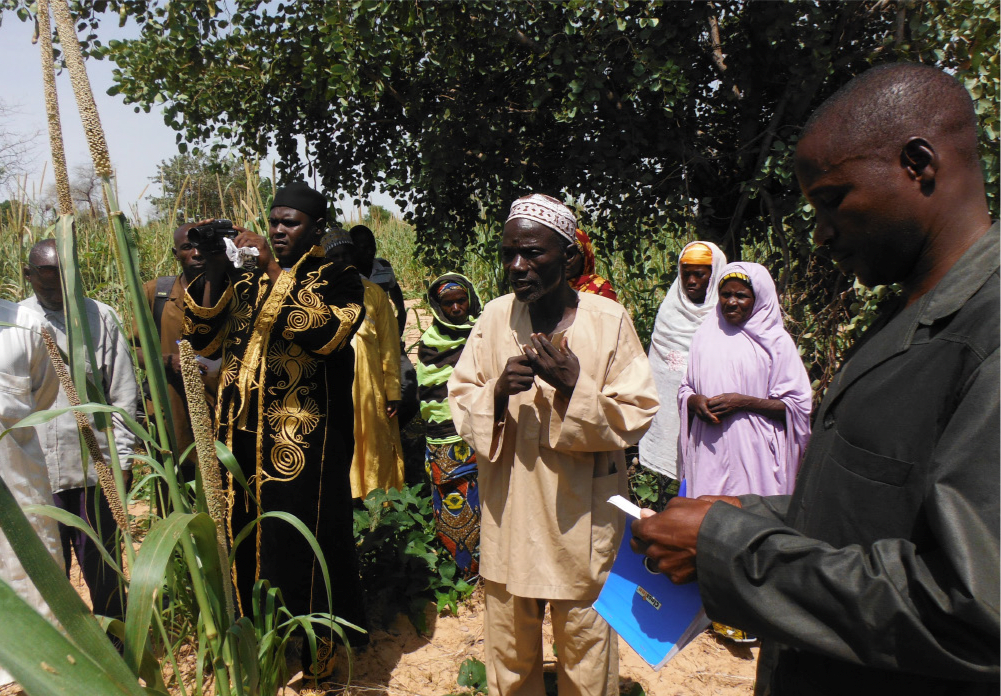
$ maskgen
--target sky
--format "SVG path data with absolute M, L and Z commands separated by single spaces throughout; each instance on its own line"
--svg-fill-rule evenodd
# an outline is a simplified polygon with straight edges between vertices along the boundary
M 117 179 L 119 205 L 131 217 L 135 208 L 145 220 L 153 211 L 147 198 L 160 193 L 159 184 L 151 180 L 159 163 L 177 154 L 176 133 L 164 123 L 161 113 L 155 108 L 148 113 L 136 113 L 134 105 L 124 105 L 121 96 L 109 97 L 107 91 L 113 83 L 111 61 L 87 60 L 87 68 Z M 33 24 L 20 22 L 13 12 L 4 12 L 0 30 L 0 101 L 16 111 L 5 125 L 7 129 L 21 135 L 37 134 L 33 148 L 34 157 L 28 169 L 28 197 L 36 197 L 53 181 L 50 161 L 42 179 L 43 167 L 50 158 L 45 111 L 39 46 L 31 43 Z M 75 166 L 89 162 L 90 157 L 68 76 L 64 69 L 56 80 L 67 165 L 71 175 Z M 134 37 L 137 33 L 134 27 L 118 28 L 117 16 L 109 16 L 98 33 L 102 41 Z M 398 214 L 399 210 L 390 196 L 376 192 L 371 201 Z M 261 163 L 262 172 L 270 176 L 272 156 Z M 8 197 L 9 192 L 0 192 L 0 199 Z

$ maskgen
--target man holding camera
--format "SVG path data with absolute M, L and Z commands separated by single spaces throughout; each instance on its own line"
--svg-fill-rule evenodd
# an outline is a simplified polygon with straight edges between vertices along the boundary
M 185 297 L 185 336 L 202 356 L 221 359 L 217 408 L 217 437 L 229 446 L 243 470 L 251 491 L 235 489 L 231 516 L 233 537 L 265 512 L 292 512 L 316 537 L 330 572 L 333 601 L 329 607 L 319 562 L 306 540 L 286 522 L 272 518 L 261 520 L 252 534 L 236 549 L 234 575 L 242 614 L 251 616 L 254 582 L 265 579 L 281 589 L 286 607 L 296 616 L 329 611 L 356 624 L 365 624 L 353 539 L 349 469 L 353 450 L 351 398 L 353 355 L 349 341 L 364 317 L 362 282 L 355 268 L 326 260 L 319 242 L 325 227 L 327 199 L 301 181 L 277 190 L 269 216 L 269 233 L 273 254 L 265 238 L 242 228 L 189 231 L 189 237 L 204 250 L 205 273 L 188 287 Z M 227 258 L 225 237 L 231 237 L 236 248 L 257 249 L 256 268 L 237 267 Z M 324 639 L 316 663 L 303 672 L 326 677 L 331 642 Z M 364 642 L 365 635 L 349 632 L 351 643 Z

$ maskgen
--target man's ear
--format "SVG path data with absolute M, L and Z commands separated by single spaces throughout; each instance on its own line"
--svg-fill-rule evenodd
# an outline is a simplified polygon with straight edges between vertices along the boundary
M 576 243 L 572 242 L 565 247 L 566 263 L 567 270 L 577 261 L 581 254 L 580 250 Z
M 938 156 L 932 145 L 924 138 L 912 137 L 905 144 L 901 152 L 901 164 L 908 172 L 911 178 L 919 183 L 923 193 L 928 194 L 933 193 L 937 171 L 940 164 Z

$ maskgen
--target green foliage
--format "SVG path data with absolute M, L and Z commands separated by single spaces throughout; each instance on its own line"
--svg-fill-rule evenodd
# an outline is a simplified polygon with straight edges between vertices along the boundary
M 411 203 L 422 249 L 433 256 L 444 246 L 461 248 L 481 221 L 494 228 L 512 198 L 530 188 L 580 196 L 588 223 L 598 221 L 616 246 L 668 225 L 689 226 L 700 236 L 733 235 L 749 216 L 746 188 L 768 183 L 769 157 L 782 157 L 776 137 L 786 138 L 802 123 L 821 86 L 857 71 L 895 25 L 891 18 L 862 3 L 759 3 L 715 7 L 705 4 L 579 0 L 562 4 L 470 1 L 459 3 L 376 2 L 272 4 L 246 1 L 229 13 L 215 3 L 95 0 L 79 3 L 84 18 L 96 22 L 99 11 L 124 8 L 143 28 L 139 40 L 90 46 L 95 54 L 112 58 L 118 66 L 114 92 L 145 109 L 161 104 L 181 143 L 230 142 L 247 153 L 278 149 L 284 176 L 299 169 L 296 137 L 305 140 L 307 160 L 329 189 L 370 193 L 378 186 Z M 299 26 L 317 27 L 303 38 Z
M 631 462 L 628 471 L 628 484 L 630 499 L 640 507 L 653 509 L 659 511 L 664 509 L 668 501 L 678 494 L 679 481 L 667 477 L 649 470 L 642 466 L 636 460 Z
M 458 576 L 455 562 L 441 549 L 436 540 L 431 496 L 424 493 L 422 485 L 387 490 L 375 489 L 364 499 L 364 508 L 354 511 L 354 529 L 363 582 L 369 597 L 368 606 L 381 608 L 385 612 L 382 621 L 391 620 L 398 612 L 406 613 L 417 629 L 426 633 L 425 610 L 428 602 L 435 602 L 438 612 L 456 612 L 458 603 L 472 592 L 473 586 Z
M 228 146 L 258 157 L 276 148 L 283 179 L 300 170 L 299 142 L 304 142 L 307 164 L 329 190 L 354 191 L 357 203 L 378 188 L 393 194 L 416 230 L 415 249 L 432 273 L 454 269 L 459 258 L 481 264 L 485 296 L 502 292 L 494 241 L 511 200 L 533 189 L 567 197 L 608 259 L 621 253 L 610 275 L 634 313 L 641 337 L 649 332 L 657 303 L 675 271 L 670 253 L 684 240 L 703 238 L 720 242 L 732 259 L 750 254 L 774 271 L 815 382 L 825 384 L 841 350 L 840 332 L 857 294 L 828 267 L 811 264 L 811 211 L 801 203 L 791 165 L 799 130 L 812 109 L 844 82 L 873 64 L 903 59 L 928 61 L 956 71 L 978 102 L 992 210 L 996 216 L 998 153 L 998 8 L 988 0 L 952 2 L 855 2 L 687 3 L 578 0 L 562 3 L 479 0 L 449 3 L 379 1 L 274 3 L 247 0 L 232 7 L 197 0 L 79 0 L 81 26 L 97 27 L 103 12 L 122 13 L 140 24 L 138 39 L 101 44 L 93 33 L 86 41 L 91 54 L 116 61 L 114 93 L 146 110 L 160 107 L 181 144 Z M 22 8 L 23 0 L 3 0 L 8 7 Z
M 460 694 L 453 694 L 449 696 L 474 696 L 477 694 L 488 694 L 488 689 L 485 664 L 476 658 L 468 658 L 461 663 L 457 680 L 457 684 L 466 689 Z
M 116 61 L 116 83 L 111 91 L 143 109 L 161 108 L 181 147 L 212 145 L 258 156 L 277 149 L 280 178 L 299 172 L 301 140 L 307 164 L 329 190 L 352 191 L 356 204 L 379 187 L 406 205 L 415 236 L 407 266 L 420 255 L 430 275 L 462 266 L 476 276 L 487 299 L 504 291 L 494 242 L 511 199 L 533 189 L 567 197 L 608 261 L 607 273 L 633 314 L 641 338 L 648 335 L 659 301 L 675 273 L 672 251 L 693 237 L 719 241 L 730 257 L 762 261 L 777 278 L 791 326 L 816 384 L 823 388 L 837 362 L 858 293 L 828 265 L 811 262 L 812 211 L 801 202 L 791 167 L 799 131 L 811 110 L 847 80 L 873 64 L 902 60 L 927 61 L 954 71 L 976 100 L 991 211 L 998 216 L 998 7 L 989 0 L 946 2 L 856 2 L 687 3 L 578 0 L 562 3 L 479 0 L 449 3 L 359 1 L 280 3 L 247 0 L 232 7 L 196 0 L 78 0 L 80 26 L 95 28 L 106 11 L 138 22 L 139 38 L 102 44 L 93 31 L 84 40 L 92 55 Z M 408 268 L 410 296 L 421 296 L 427 276 Z M 2 0 L 23 19 L 31 16 L 25 0 Z

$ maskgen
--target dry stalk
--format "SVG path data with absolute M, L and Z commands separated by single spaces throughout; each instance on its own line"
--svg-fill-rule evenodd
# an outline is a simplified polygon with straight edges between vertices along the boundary
M 227 535 L 226 531 L 229 515 L 226 492 L 223 488 L 218 461 L 215 450 L 215 436 L 205 397 L 205 389 L 198 362 L 191 344 L 185 339 L 178 343 L 180 355 L 181 370 L 194 439 L 197 458 L 209 514 L 216 524 L 216 534 L 225 589 L 227 611 L 233 613 L 232 594 L 230 584 Z
M 93 161 L 95 173 L 102 177 L 112 177 L 112 170 L 108 149 L 88 77 L 70 9 L 67 0 L 54 0 L 52 9 L 66 64 Z
M 92 428 L 85 414 L 73 410 L 78 428 L 82 435 L 93 460 L 99 481 L 117 525 L 125 532 L 129 532 L 128 519 L 115 485 L 114 479 L 101 451 Z M 42 336 L 59 381 L 71 406 L 80 406 L 81 402 L 76 388 L 68 372 L 54 340 L 47 330 L 43 329 Z
M 73 208 L 62 136 L 53 60 L 53 53 L 48 0 L 39 0 L 37 16 L 38 20 L 44 94 L 47 116 L 49 136 L 55 175 L 59 214 L 72 214 Z

